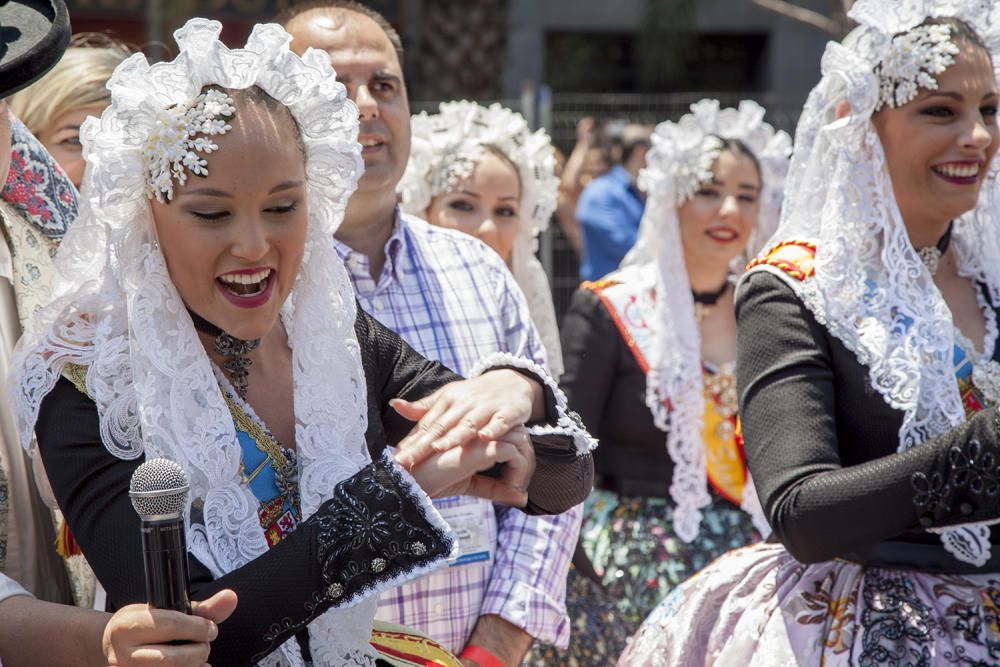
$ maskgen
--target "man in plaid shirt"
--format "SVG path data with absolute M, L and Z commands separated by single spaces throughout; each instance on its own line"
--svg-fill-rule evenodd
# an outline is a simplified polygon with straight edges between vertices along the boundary
M 311 46 L 328 52 L 339 79 L 359 108 L 365 173 L 350 203 L 335 242 L 352 278 L 361 306 L 422 354 L 466 375 L 481 359 L 496 352 L 509 353 L 545 364 L 545 353 L 532 323 L 523 295 L 500 257 L 477 239 L 399 213 L 395 190 L 409 156 L 409 110 L 402 70 L 402 48 L 397 34 L 380 14 L 355 3 L 331 0 L 297 4 L 280 18 L 293 37 L 292 49 L 300 53 Z M 535 517 L 479 499 L 462 497 L 436 501 L 438 508 L 460 536 L 461 556 L 452 566 L 383 595 L 377 617 L 419 629 L 457 653 L 466 649 L 463 664 L 489 667 L 518 665 L 534 640 L 566 647 L 570 633 L 565 606 L 566 575 L 580 526 L 582 507 L 554 517 Z

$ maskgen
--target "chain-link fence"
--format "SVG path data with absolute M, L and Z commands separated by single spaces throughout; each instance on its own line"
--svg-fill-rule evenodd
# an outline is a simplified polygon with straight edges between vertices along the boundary
M 530 90 L 520 99 L 498 100 L 504 105 L 520 111 L 533 125 L 545 127 L 557 147 L 567 156 L 572 151 L 576 138 L 576 125 L 582 117 L 590 116 L 606 128 L 622 127 L 626 123 L 656 124 L 665 120 L 676 120 L 687 111 L 692 103 L 705 98 L 718 99 L 723 106 L 734 106 L 744 99 L 753 99 L 767 109 L 766 120 L 776 127 L 792 134 L 804 101 L 804 95 L 782 95 L 762 93 L 704 92 L 649 94 L 607 93 L 551 93 L 543 87 L 536 93 Z M 557 225 L 552 225 L 540 244 L 541 259 L 549 274 L 557 317 L 560 321 L 579 282 L 579 259 Z M 425 110 L 432 114 L 437 108 L 438 102 L 413 102 L 410 109 L 415 113 Z M 485 105 L 492 101 L 480 101 Z

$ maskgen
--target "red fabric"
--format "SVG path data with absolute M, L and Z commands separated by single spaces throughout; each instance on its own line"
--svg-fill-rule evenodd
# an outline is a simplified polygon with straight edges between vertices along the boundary
M 498 657 L 488 650 L 480 646 L 470 644 L 466 646 L 459 657 L 473 660 L 483 667 L 507 667 Z

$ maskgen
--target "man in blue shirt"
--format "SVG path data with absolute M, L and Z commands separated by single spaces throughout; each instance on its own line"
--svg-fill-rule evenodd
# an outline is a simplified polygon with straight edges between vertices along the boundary
M 580 270 L 581 280 L 598 280 L 615 269 L 635 242 L 644 207 L 644 198 L 635 185 L 639 171 L 645 164 L 645 157 L 650 144 L 651 128 L 638 125 L 628 125 L 623 132 L 623 144 L 622 163 L 589 183 L 581 194 L 576 211 L 583 237 L 583 253 Z

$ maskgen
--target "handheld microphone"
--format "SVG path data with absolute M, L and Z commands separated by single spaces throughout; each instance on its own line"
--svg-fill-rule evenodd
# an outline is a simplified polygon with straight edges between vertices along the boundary
M 142 520 L 141 531 L 142 536 L 147 602 L 153 607 L 191 614 L 189 590 L 188 558 L 183 516 L 189 485 L 187 474 L 177 463 L 165 458 L 157 458 L 145 462 L 136 469 L 131 479 L 129 493 L 133 506 Z

